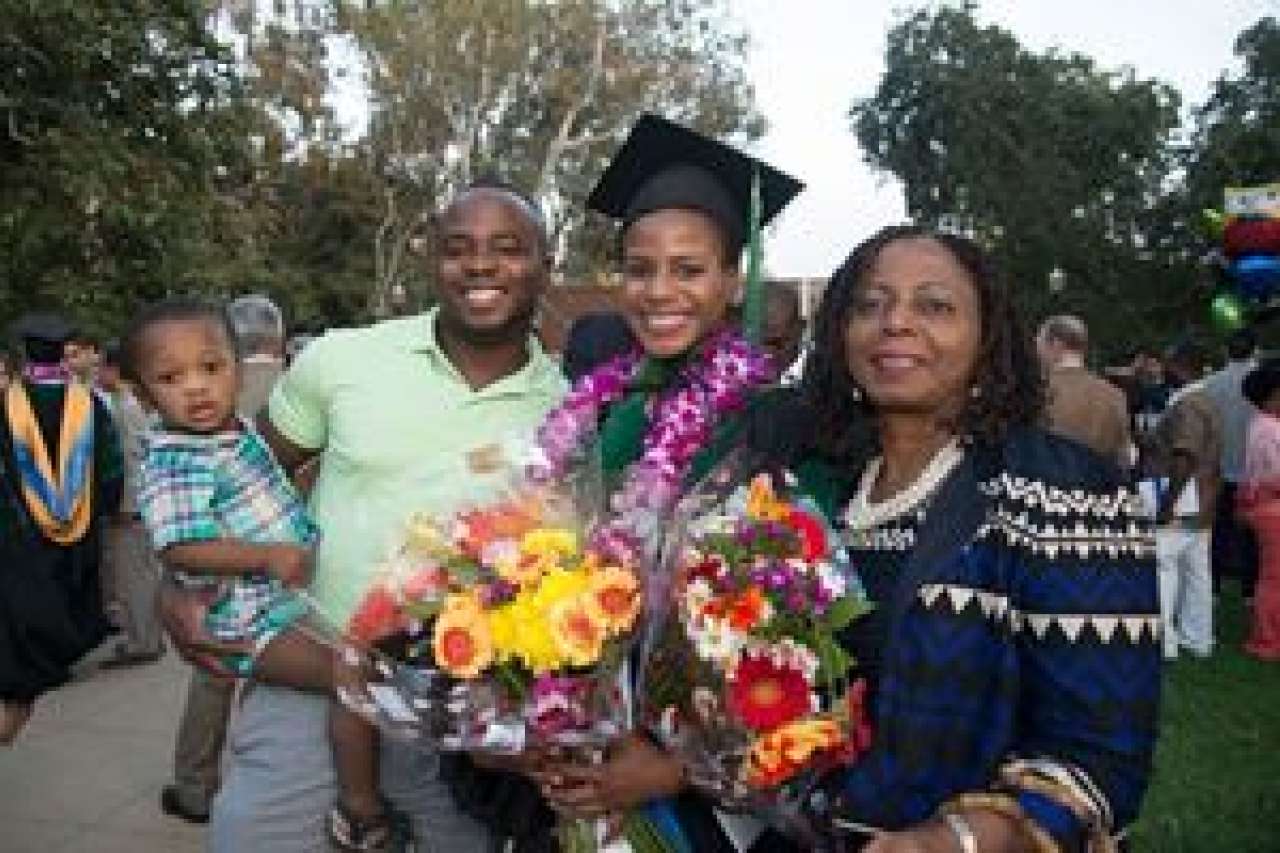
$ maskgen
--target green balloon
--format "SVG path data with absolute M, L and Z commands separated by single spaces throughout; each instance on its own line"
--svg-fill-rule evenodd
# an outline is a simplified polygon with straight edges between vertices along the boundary
M 1222 212 L 1214 209 L 1205 208 L 1202 212 L 1202 224 L 1206 235 L 1216 239 L 1221 239 L 1225 228 L 1226 221 Z
M 1241 300 L 1233 294 L 1227 293 L 1221 293 L 1214 298 L 1210 307 L 1212 319 L 1217 326 L 1228 331 L 1233 331 L 1242 327 L 1245 322 L 1246 309 Z

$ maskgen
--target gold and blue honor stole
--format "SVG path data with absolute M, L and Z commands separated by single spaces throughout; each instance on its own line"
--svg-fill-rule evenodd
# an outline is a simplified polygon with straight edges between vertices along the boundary
M 17 472 L 24 500 L 35 523 L 47 539 L 59 545 L 71 545 L 82 539 L 89 527 L 92 507 L 93 421 L 93 400 L 91 391 L 79 382 L 66 385 L 60 432 L 59 456 L 56 473 L 23 381 L 15 381 L 8 386 L 6 397 L 6 414 L 10 429 Z

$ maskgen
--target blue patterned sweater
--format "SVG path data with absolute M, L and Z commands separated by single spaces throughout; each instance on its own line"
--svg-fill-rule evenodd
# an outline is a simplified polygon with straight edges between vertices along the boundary
M 1022 430 L 998 448 L 970 448 L 964 461 L 932 498 L 918 528 L 902 536 L 853 543 L 854 554 L 876 548 L 902 551 L 894 580 L 884 587 L 874 667 L 873 747 L 857 764 L 830 780 L 832 816 L 880 828 L 904 828 L 952 807 L 993 807 L 1019 820 L 1039 849 L 1073 851 L 1109 849 L 1108 837 L 1135 818 L 1146 787 L 1155 739 L 1160 669 L 1157 581 L 1150 532 L 1136 515 L 1134 496 L 1111 466 L 1077 444 L 1033 430 Z

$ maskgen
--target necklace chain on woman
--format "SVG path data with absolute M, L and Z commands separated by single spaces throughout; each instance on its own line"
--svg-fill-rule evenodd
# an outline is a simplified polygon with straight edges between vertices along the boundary
M 863 473 L 856 491 L 846 510 L 845 523 L 849 530 L 868 530 L 879 526 L 890 520 L 900 517 L 916 509 L 929 497 L 954 469 L 964 456 L 964 451 L 958 439 L 953 438 L 937 450 L 914 481 L 906 487 L 883 501 L 872 504 L 870 496 L 883 465 L 883 456 L 877 457 L 870 461 Z

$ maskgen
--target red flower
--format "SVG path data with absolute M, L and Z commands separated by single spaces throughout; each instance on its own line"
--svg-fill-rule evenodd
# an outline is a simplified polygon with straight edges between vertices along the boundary
M 756 627 L 762 620 L 768 602 L 763 592 L 759 587 L 752 585 L 742 592 L 737 594 L 728 593 L 711 600 L 703 609 L 703 614 L 720 619 L 727 619 L 732 627 L 740 631 L 748 631 Z
M 446 570 L 438 566 L 427 566 L 417 570 L 405 580 L 402 586 L 402 593 L 408 601 L 415 602 L 431 601 L 441 598 L 446 591 L 450 576 Z
M 750 728 L 761 731 L 771 730 L 811 712 L 810 685 L 802 672 L 792 667 L 777 664 L 767 656 L 754 656 L 747 654 L 739 661 L 730 680 L 727 701 L 728 710 Z
M 801 545 L 803 559 L 809 562 L 813 562 L 824 558 L 828 555 L 828 547 L 825 527 L 822 522 L 805 512 L 793 509 L 786 518 L 785 524 L 798 534 Z
M 723 574 L 723 560 L 718 556 L 710 556 L 687 568 L 687 583 L 691 583 L 700 578 L 707 580 L 714 588 L 720 580 Z
M 845 709 L 848 715 L 846 737 L 839 754 L 839 763 L 848 764 L 871 748 L 872 732 L 865 703 L 867 686 L 865 679 L 857 679 L 850 687 L 844 699 Z
M 373 644 L 401 630 L 403 626 L 402 614 L 397 601 L 390 591 L 381 586 L 376 586 L 368 591 L 351 617 L 348 626 L 348 637 L 355 642 L 363 644 Z

